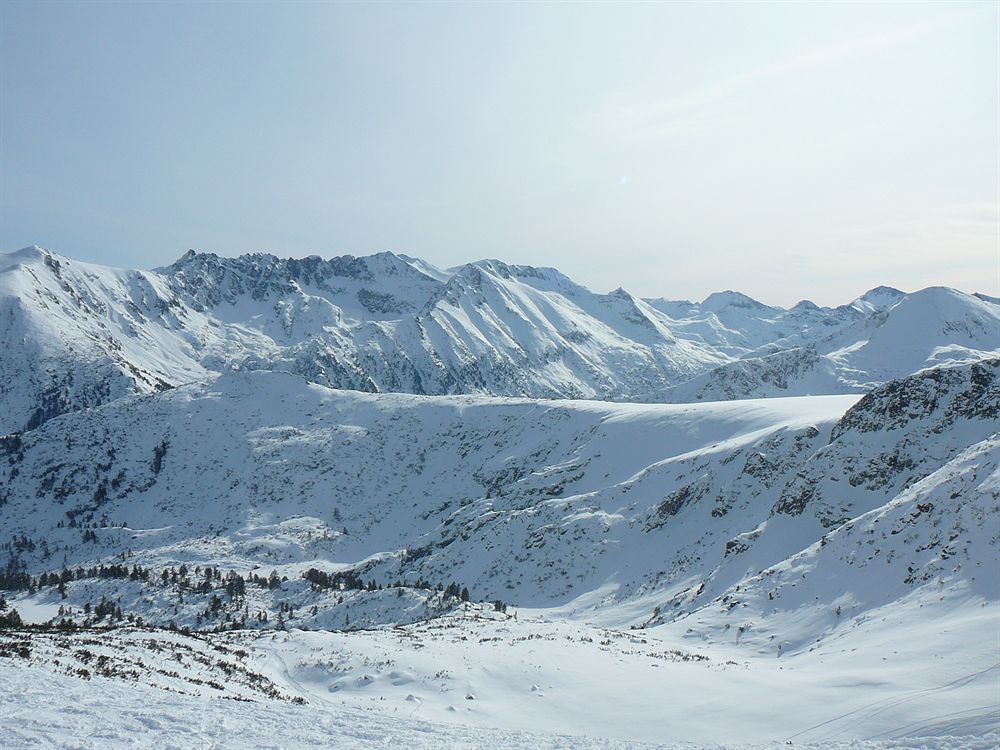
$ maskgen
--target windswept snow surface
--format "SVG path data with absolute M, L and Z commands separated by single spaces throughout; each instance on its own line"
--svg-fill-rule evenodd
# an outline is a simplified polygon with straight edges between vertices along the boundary
M 710 645 L 684 637 L 679 630 L 625 631 L 587 627 L 523 611 L 518 618 L 452 616 L 417 626 L 351 633 L 293 631 L 252 635 L 232 632 L 197 640 L 177 634 L 131 632 L 61 634 L 32 639 L 32 659 L 5 659 L 0 691 L 5 747 L 192 747 L 546 747 L 782 747 L 788 744 L 829 748 L 988 748 L 998 741 L 996 693 L 999 665 L 983 666 L 976 642 L 995 614 L 983 609 L 936 610 L 940 618 L 932 623 L 916 601 L 866 627 L 849 628 L 838 640 L 797 656 L 777 657 L 730 643 Z M 112 673 L 140 672 L 138 681 L 99 674 L 102 653 Z M 0 649 L 13 637 L 0 637 Z M 275 697 L 259 693 L 273 687 Z
M 5 747 L 14 750 L 33 748 L 74 748 L 85 750 L 118 747 L 184 750 L 195 747 L 284 749 L 321 747 L 366 750 L 377 747 L 423 750 L 486 748 L 501 750 L 563 750 L 668 748 L 672 750 L 758 750 L 787 747 L 784 743 L 733 744 L 687 743 L 647 743 L 570 735 L 551 735 L 456 724 L 431 723 L 406 715 L 405 707 L 392 714 L 344 707 L 236 702 L 214 698 L 204 699 L 96 678 L 92 680 L 63 679 L 42 668 L 13 665 L 0 683 Z M 938 736 L 900 740 L 836 741 L 795 746 L 828 750 L 902 750 L 912 748 L 936 748 L 940 750 L 990 750 L 996 747 L 1000 734 L 980 736 Z

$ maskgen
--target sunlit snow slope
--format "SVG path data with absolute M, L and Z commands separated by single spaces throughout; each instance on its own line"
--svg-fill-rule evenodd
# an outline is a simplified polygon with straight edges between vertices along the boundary
M 293 578 L 321 562 L 353 568 L 365 581 L 461 581 L 476 599 L 602 612 L 607 621 L 625 625 L 674 618 L 726 597 L 732 587 L 763 586 L 760 574 L 818 543 L 825 545 L 867 514 L 885 510 L 972 452 L 987 467 L 1000 404 L 1000 361 L 993 362 L 934 370 L 877 388 L 872 394 L 670 405 L 365 394 L 331 390 L 286 373 L 230 373 L 212 380 L 53 419 L 34 431 L 4 439 L 0 447 L 5 476 L 0 496 L 6 536 L 36 541 L 15 556 L 30 572 L 89 564 L 128 550 L 132 564 L 279 568 Z M 950 523 L 972 509 L 994 520 L 996 494 L 983 469 L 948 503 L 938 499 L 933 509 Z M 990 546 L 966 545 L 959 535 L 922 550 L 897 544 L 898 564 L 940 554 L 984 562 Z
M 929 366 L 978 360 L 1000 352 L 1000 307 L 989 298 L 937 287 L 909 295 L 881 287 L 838 309 L 803 302 L 789 310 L 767 306 L 734 292 L 718 293 L 697 304 L 638 299 L 622 289 L 595 295 L 557 271 L 485 260 L 444 272 L 416 259 L 385 253 L 364 257 L 284 259 L 260 254 L 229 258 L 189 252 L 172 265 L 153 271 L 124 271 L 83 263 L 37 248 L 28 248 L 0 257 L 0 433 L 29 429 L 58 414 L 105 403 L 123 395 L 155 392 L 232 369 L 289 371 L 328 386 L 374 392 L 401 392 L 436 395 L 458 393 L 538 397 L 681 402 L 790 395 L 860 393 L 879 383 Z

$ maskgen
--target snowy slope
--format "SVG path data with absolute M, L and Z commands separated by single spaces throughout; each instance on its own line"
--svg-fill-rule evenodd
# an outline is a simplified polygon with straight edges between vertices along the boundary
M 0 444 L 0 516 L 9 571 L 37 574 L 81 569 L 65 581 L 5 594 L 30 621 L 115 622 L 116 615 L 94 615 L 98 602 L 120 609 L 125 620 L 215 631 L 240 664 L 218 666 L 209 640 L 187 645 L 184 636 L 113 631 L 74 634 L 95 657 L 61 657 L 80 649 L 31 634 L 0 637 L 0 662 L 28 694 L 58 683 L 68 696 L 101 652 L 125 661 L 108 677 L 93 674 L 95 707 L 121 705 L 117 686 L 135 661 L 142 682 L 182 691 L 208 711 L 215 693 L 232 691 L 256 702 L 248 713 L 294 724 L 292 746 L 308 746 L 314 727 L 285 701 L 244 691 L 271 684 L 278 695 L 306 700 L 310 717 L 350 745 L 359 740 L 334 717 L 365 711 L 384 737 L 406 737 L 413 719 L 429 720 L 424 736 L 474 744 L 468 725 L 501 742 L 560 745 L 565 734 L 654 742 L 881 741 L 900 736 L 988 735 L 996 730 L 994 652 L 981 633 L 998 625 L 996 570 L 1000 520 L 1000 361 L 924 371 L 866 394 L 674 405 L 376 394 L 331 390 L 287 373 L 239 372 L 57 418 Z M 147 639 L 178 638 L 184 666 L 141 677 L 159 655 Z M 68 726 L 50 713 L 42 729 L 31 713 L 17 713 L 18 738 L 59 736 Z M 304 577 L 309 569 L 352 574 L 374 584 L 363 589 L 318 586 Z M 434 587 L 452 582 L 469 587 L 471 603 Z M 19 657 L 9 639 L 25 638 L 31 658 Z M 230 571 L 256 580 L 232 592 Z M 123 575 L 87 572 L 98 565 L 123 566 Z M 506 614 L 487 604 L 496 598 L 508 603 Z
M 996 362 L 933 371 L 881 387 L 854 405 L 856 396 L 777 399 L 678 406 L 375 395 L 329 390 L 284 373 L 233 373 L 150 397 L 116 402 L 92 412 L 66 415 L 2 444 L 6 477 L 1 496 L 6 536 L 36 541 L 16 555 L 29 572 L 96 563 L 129 549 L 131 564 L 223 566 L 243 571 L 266 565 L 295 580 L 319 562 L 355 569 L 366 582 L 462 582 L 477 600 L 500 599 L 523 606 L 560 606 L 584 614 L 604 610 L 610 624 L 642 624 L 653 610 L 690 612 L 740 581 L 747 571 L 778 564 L 848 521 L 881 506 L 998 429 L 1000 363 Z
M 801 451 L 820 446 L 836 420 L 857 397 L 827 397 L 689 406 L 637 405 L 594 402 L 508 400 L 478 397 L 420 397 L 330 390 L 285 373 L 232 373 L 150 397 L 118 401 L 92 412 L 66 415 L 4 443 L 8 470 L 2 496 L 7 534 L 47 540 L 48 554 L 75 566 L 129 546 L 137 562 L 186 561 L 190 564 L 294 564 L 318 559 L 375 566 L 389 579 L 463 580 L 481 599 L 520 593 L 548 603 L 557 594 L 588 591 L 609 575 L 608 566 L 626 565 L 640 546 L 663 544 L 645 529 L 656 527 L 656 509 L 672 488 L 738 449 L 774 441 Z M 106 518 L 97 543 L 80 544 L 81 530 L 59 527 L 59 522 L 87 523 Z M 718 477 L 739 481 L 740 465 L 729 461 Z M 580 556 L 579 583 L 564 580 L 558 572 L 574 566 Z M 512 554 L 524 556 L 514 581 Z M 33 570 L 48 567 L 38 548 Z M 646 574 L 645 562 L 629 576 Z M 475 558 L 468 555 L 469 546 L 481 547 Z
M 808 395 L 831 393 L 862 393 L 863 388 L 844 379 L 836 363 L 818 353 L 814 345 L 783 350 L 761 356 L 746 357 L 718 367 L 678 385 L 645 396 L 643 400 L 674 403 Z
M 801 649 L 830 635 L 837 639 L 845 637 L 844 628 L 856 628 L 892 604 L 906 609 L 933 608 L 945 600 L 979 599 L 995 603 L 1000 597 L 1000 585 L 994 573 L 1000 563 L 1000 436 L 995 435 L 964 450 L 933 473 L 898 494 L 891 501 L 836 527 L 814 544 L 740 583 L 700 614 L 705 618 L 714 606 L 721 618 L 736 605 L 738 614 L 749 609 L 757 622 L 745 625 L 744 643 L 768 651 Z
M 171 386 L 169 379 L 203 377 L 208 373 L 172 342 L 170 330 L 181 331 L 184 327 L 163 297 L 165 287 L 155 274 L 129 272 L 72 264 L 34 247 L 0 257 L 0 382 L 0 432 L 29 429 L 64 411 L 94 406 L 135 392 L 154 392 Z M 150 314 L 159 317 L 159 327 L 147 325 Z
M 838 393 L 863 393 L 882 382 L 938 365 L 971 362 L 1000 354 L 1000 306 L 981 296 L 963 294 L 953 289 L 933 287 L 907 295 L 887 288 L 876 288 L 849 305 L 830 311 L 821 321 L 830 331 L 805 328 L 791 337 L 769 344 L 680 384 L 644 396 L 642 400 L 679 403 L 694 401 Z M 794 309 L 766 319 L 787 323 Z M 817 314 L 818 308 L 808 308 L 804 313 L 807 317 Z M 788 344 L 802 342 L 801 346 L 786 348 Z M 770 315 L 774 308 L 763 308 Z
M 833 334 L 817 344 L 819 350 L 843 370 L 854 375 L 855 383 L 882 382 L 901 370 L 910 372 L 948 362 L 969 362 L 982 358 L 984 352 L 993 355 L 1000 350 L 1000 307 L 985 300 L 944 287 L 931 287 L 900 298 L 896 303 L 851 329 Z
M 646 747 L 644 740 L 658 747 L 783 747 L 789 737 L 797 746 L 833 748 L 990 748 L 999 736 L 989 711 L 998 671 L 979 665 L 976 632 L 990 626 L 990 611 L 937 608 L 935 623 L 914 604 L 907 624 L 892 616 L 846 630 L 836 642 L 795 658 L 757 655 L 754 649 L 733 642 L 708 643 L 666 628 L 639 633 L 550 621 L 536 615 L 495 618 L 450 617 L 416 626 L 355 633 L 300 631 L 261 634 L 238 632 L 198 636 L 124 629 L 50 635 L 0 634 L 0 652 L 25 644 L 31 651 L 28 658 L 0 655 L 5 678 L 1 683 L 6 747 L 32 747 L 46 741 L 57 746 L 184 746 L 211 740 L 218 747 L 368 747 L 381 744 L 410 747 Z M 237 691 L 242 700 L 226 700 L 228 691 Z
M 29 429 L 55 414 L 103 403 L 129 393 L 149 393 L 233 368 L 292 371 L 321 384 L 363 390 L 442 394 L 456 392 L 555 397 L 623 397 L 680 380 L 728 359 L 705 345 L 674 339 L 651 308 L 623 292 L 597 296 L 554 271 L 485 260 L 444 274 L 420 262 L 386 253 L 360 258 L 284 260 L 261 254 L 232 259 L 189 253 L 170 266 L 150 272 L 122 271 L 73 261 L 37 248 L 26 248 L 0 260 L 0 334 L 7 353 L 2 362 L 0 432 Z
M 658 402 L 863 392 L 875 384 L 927 367 L 996 356 L 1000 308 L 989 299 L 940 288 L 908 295 L 881 287 L 840 308 L 821 308 L 805 301 L 789 310 L 766 306 L 736 292 L 717 293 L 699 304 L 637 299 L 620 288 L 606 295 L 590 292 L 554 269 L 515 266 L 489 259 L 444 271 L 419 260 L 386 252 L 364 257 L 284 259 L 259 253 L 232 258 L 189 252 L 172 265 L 152 271 L 123 271 L 75 261 L 38 248 L 29 248 L 0 257 L 0 434 L 34 428 L 52 416 L 109 402 L 125 395 L 155 392 L 233 369 L 289 371 L 323 385 L 367 391 L 440 395 L 452 393 Z
M 902 298 L 905 294 L 884 286 L 869 291 L 849 304 L 834 308 L 821 307 L 805 299 L 789 309 L 766 305 L 746 295 L 731 290 L 712 294 L 700 303 L 654 299 L 646 300 L 650 305 L 670 318 L 678 329 L 690 337 L 696 337 L 735 357 L 753 356 L 779 349 L 792 348 L 823 338 L 852 323 L 882 311 Z

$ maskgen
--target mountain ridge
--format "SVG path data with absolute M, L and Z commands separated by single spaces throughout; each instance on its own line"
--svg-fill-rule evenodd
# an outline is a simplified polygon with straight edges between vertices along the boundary
M 710 400 L 824 393 L 856 393 L 924 367 L 980 359 L 1000 351 L 992 329 L 1000 323 L 1000 307 L 988 298 L 936 287 L 909 294 L 880 286 L 835 309 L 800 303 L 789 310 L 766 305 L 735 291 L 718 292 L 697 303 L 642 299 L 620 288 L 596 295 L 555 269 L 513 265 L 491 258 L 442 271 L 423 261 L 387 252 L 366 256 L 286 258 L 259 252 L 232 258 L 189 251 L 172 264 L 151 271 L 119 270 L 78 262 L 34 246 L 0 257 L 0 340 L 10 355 L 0 362 L 0 433 L 35 428 L 52 415 L 97 405 L 130 393 L 150 393 L 235 368 L 289 370 L 325 385 L 374 392 L 450 393 L 643 401 Z M 778 371 L 795 363 L 792 376 Z

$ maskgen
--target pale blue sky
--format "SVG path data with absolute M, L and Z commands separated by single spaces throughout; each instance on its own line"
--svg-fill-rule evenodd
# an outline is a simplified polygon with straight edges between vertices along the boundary
M 189 248 L 229 254 L 260 250 L 284 255 L 368 253 L 391 248 L 445 266 L 486 257 L 558 268 L 599 292 L 622 286 L 639 295 L 699 298 L 717 289 L 736 288 L 771 303 L 792 304 L 801 296 L 836 304 L 882 282 L 909 289 L 935 284 L 1000 293 L 1000 71 L 998 3 L 618 4 L 153 4 L 21 3 L 4 0 L 0 14 L 0 250 L 36 243 L 77 258 L 119 266 L 148 267 L 169 263 Z

